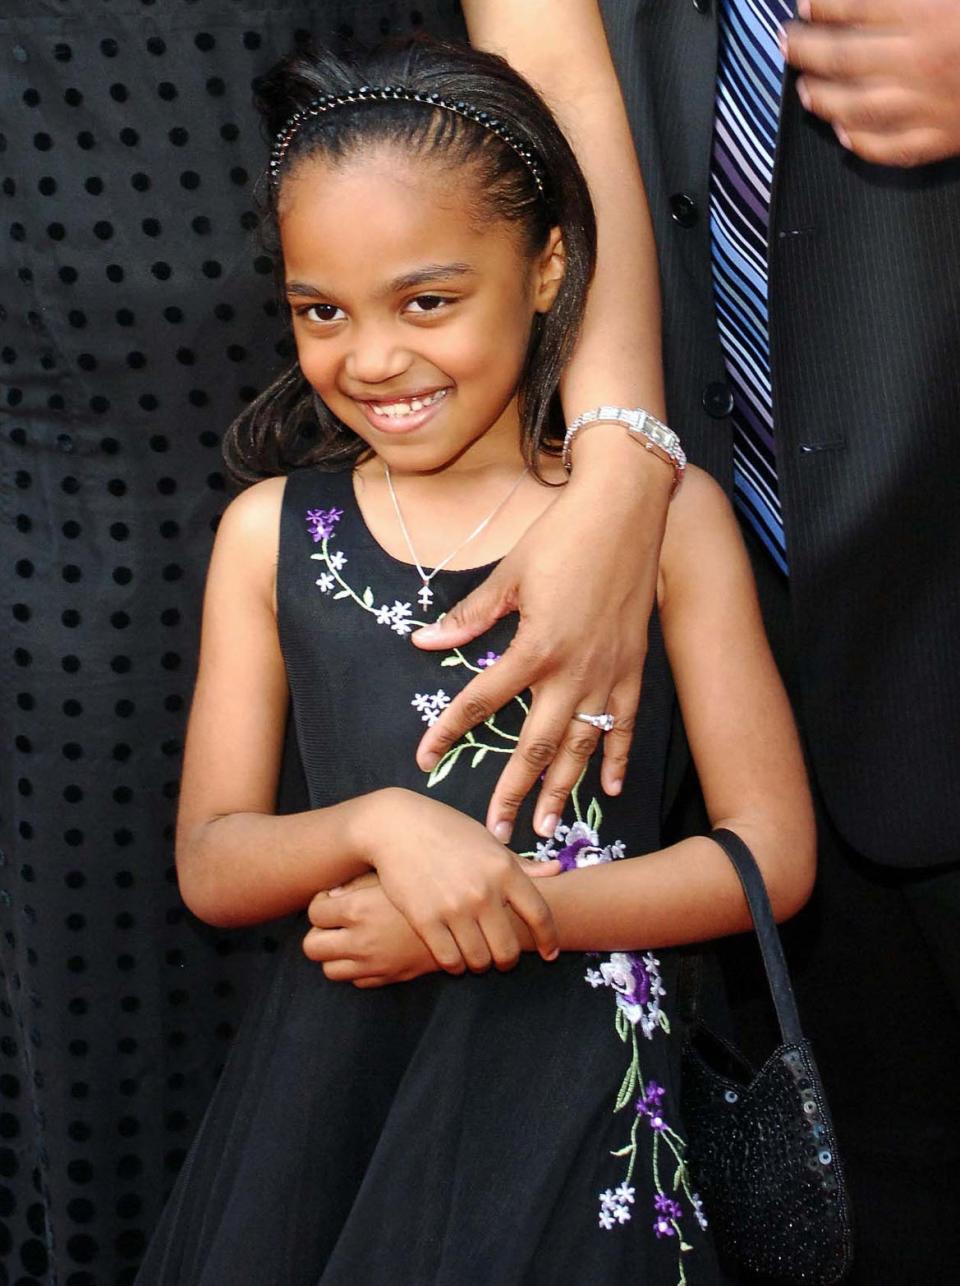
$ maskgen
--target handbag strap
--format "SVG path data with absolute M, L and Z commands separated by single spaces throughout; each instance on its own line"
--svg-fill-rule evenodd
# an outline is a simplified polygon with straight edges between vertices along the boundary
M 803 1039 L 799 1016 L 779 935 L 761 872 L 749 848 L 740 837 L 731 831 L 721 828 L 711 831 L 711 838 L 720 846 L 732 863 L 741 883 L 751 914 L 782 1037 L 784 1044 L 797 1044 Z

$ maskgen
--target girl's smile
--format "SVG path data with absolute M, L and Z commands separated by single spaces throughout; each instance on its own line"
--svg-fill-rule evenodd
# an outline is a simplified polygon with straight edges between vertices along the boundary
M 451 390 L 448 385 L 429 391 L 423 390 L 406 395 L 393 395 L 388 399 L 356 399 L 367 418 L 372 428 L 382 433 L 411 433 L 421 428 L 443 408 L 443 404 Z

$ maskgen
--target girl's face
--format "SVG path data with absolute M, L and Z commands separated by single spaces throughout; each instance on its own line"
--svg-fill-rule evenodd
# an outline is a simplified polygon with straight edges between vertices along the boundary
M 520 246 L 520 228 L 483 213 L 472 170 L 451 171 L 390 146 L 381 146 L 332 165 L 321 159 L 305 160 L 283 185 L 279 219 L 288 297 L 301 370 L 327 406 L 396 472 L 430 472 L 461 461 L 467 467 L 505 458 L 520 460 L 517 388 L 535 315 L 551 307 L 563 274 L 562 247 L 557 229 L 534 259 Z

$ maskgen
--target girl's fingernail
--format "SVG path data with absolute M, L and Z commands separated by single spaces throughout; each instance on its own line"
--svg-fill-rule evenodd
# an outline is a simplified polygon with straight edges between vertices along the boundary
M 837 138 L 840 143 L 844 148 L 849 150 L 851 147 L 851 140 L 849 135 L 845 129 L 839 125 L 834 125 L 834 131 Z
M 494 824 L 493 832 L 494 836 L 501 842 L 505 844 L 509 842 L 512 832 L 512 826 L 508 821 L 502 820 Z
M 559 816 L 553 813 L 546 816 L 537 828 L 538 833 L 545 837 L 551 838 L 553 837 L 560 822 Z

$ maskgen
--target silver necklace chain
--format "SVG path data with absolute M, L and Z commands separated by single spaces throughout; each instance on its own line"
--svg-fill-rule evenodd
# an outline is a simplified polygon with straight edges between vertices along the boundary
M 525 466 L 513 483 L 507 493 L 468 535 L 439 563 L 428 573 L 424 569 L 419 560 L 402 513 L 393 483 L 389 466 L 383 461 L 384 473 L 398 523 L 413 563 L 422 581 L 422 585 L 418 595 L 420 605 L 425 608 L 433 603 L 433 593 L 430 584 L 434 577 L 448 565 L 466 546 L 483 532 L 509 501 L 529 471 L 529 466 Z

